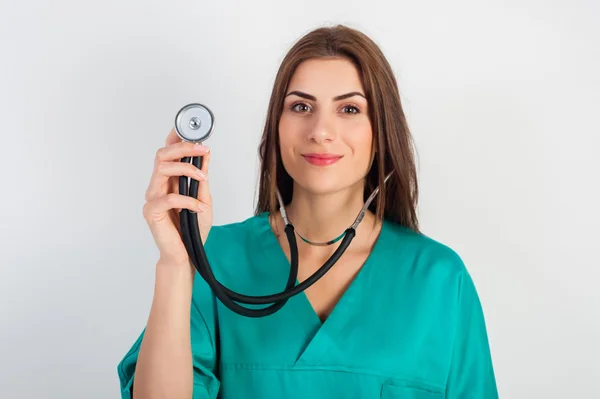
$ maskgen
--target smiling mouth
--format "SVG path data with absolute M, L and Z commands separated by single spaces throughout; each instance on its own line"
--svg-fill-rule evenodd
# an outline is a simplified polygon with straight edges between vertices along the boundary
M 320 166 L 324 166 L 331 165 L 339 161 L 342 157 L 341 155 L 329 154 L 303 154 L 304 159 L 308 162 L 313 165 Z

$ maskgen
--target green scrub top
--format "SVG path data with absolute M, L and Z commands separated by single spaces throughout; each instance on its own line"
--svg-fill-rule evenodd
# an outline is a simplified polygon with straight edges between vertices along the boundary
M 204 280 L 196 273 L 191 310 L 191 338 L 194 375 L 193 398 L 249 399 L 268 398 L 305 399 L 309 398 L 462 399 L 490 399 L 498 397 L 483 312 L 474 284 L 460 257 L 449 247 L 389 220 L 384 220 L 380 234 L 366 262 L 325 321 L 321 321 L 304 293 L 294 296 L 275 314 L 262 318 L 248 318 L 234 313 L 217 300 Z M 289 263 L 270 225 L 266 212 L 241 222 L 213 227 L 205 244 L 206 253 L 217 279 L 232 290 L 249 295 L 264 295 L 280 292 L 285 286 L 289 272 Z M 122 398 L 131 398 L 137 358 L 145 329 L 117 366 Z

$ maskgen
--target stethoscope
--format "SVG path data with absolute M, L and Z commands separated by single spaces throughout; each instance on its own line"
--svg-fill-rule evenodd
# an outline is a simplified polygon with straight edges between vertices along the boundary
M 285 231 L 290 248 L 290 273 L 284 290 L 280 293 L 263 296 L 249 296 L 232 291 L 217 281 L 208 262 L 199 232 L 197 214 L 187 209 L 180 209 L 180 226 L 182 239 L 192 263 L 201 276 L 207 283 L 217 298 L 231 310 L 243 316 L 252 317 L 262 317 L 270 315 L 282 308 L 291 297 L 300 293 L 311 286 L 328 272 L 346 250 L 355 236 L 357 227 L 363 219 L 369 206 L 379 192 L 378 186 L 369 197 L 352 225 L 336 238 L 330 241 L 318 243 L 312 242 L 298 234 L 287 216 L 280 192 L 276 192 L 281 215 L 285 223 Z M 209 138 L 214 130 L 215 120 L 213 113 L 204 105 L 197 103 L 191 103 L 180 109 L 175 118 L 174 128 L 179 137 L 184 141 L 200 144 Z M 298 273 L 298 250 L 295 234 L 297 234 L 306 242 L 313 245 L 330 245 L 342 239 L 339 246 L 326 262 L 313 274 L 300 284 L 295 285 Z M 179 176 L 179 194 L 197 198 L 198 194 L 199 181 L 191 178 L 188 185 L 188 176 Z M 191 163 L 198 168 L 202 168 L 202 156 L 182 157 L 181 162 Z M 271 305 L 263 308 L 253 309 L 242 306 L 235 302 L 253 305 Z M 389 179 L 391 173 L 385 177 L 384 183 Z

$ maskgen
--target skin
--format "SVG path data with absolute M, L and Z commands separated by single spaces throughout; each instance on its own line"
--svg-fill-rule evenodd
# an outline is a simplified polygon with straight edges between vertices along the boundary
M 327 241 L 338 236 L 353 223 L 364 203 L 363 194 L 366 177 L 373 160 L 373 133 L 368 114 L 368 105 L 358 72 L 352 63 L 343 58 L 306 60 L 296 70 L 289 84 L 279 125 L 280 150 L 284 167 L 294 181 L 292 202 L 285 208 L 288 216 L 298 232 L 311 241 Z M 317 315 L 323 320 L 329 315 L 368 257 L 377 238 L 381 224 L 369 210 L 358 228 L 356 236 L 344 254 L 327 274 L 304 292 Z M 303 281 L 316 271 L 338 247 L 339 243 L 324 247 L 312 246 L 298 239 L 299 259 L 299 281 Z M 331 153 L 343 156 L 337 163 L 326 166 L 314 166 L 301 155 L 308 153 Z M 285 234 L 278 234 L 284 230 L 284 221 L 278 212 L 271 220 L 272 226 L 286 255 L 290 260 L 289 247 Z M 337 101 L 334 97 L 354 92 L 361 93 Z M 308 99 L 300 93 L 310 94 L 315 99 Z

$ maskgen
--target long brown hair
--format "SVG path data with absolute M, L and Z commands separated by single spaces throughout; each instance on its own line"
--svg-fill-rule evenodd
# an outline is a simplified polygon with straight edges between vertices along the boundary
M 255 208 L 255 216 L 264 212 L 274 213 L 278 211 L 276 188 L 280 190 L 285 205 L 291 201 L 294 182 L 284 168 L 280 154 L 278 128 L 286 92 L 293 73 L 303 61 L 320 58 L 343 58 L 353 63 L 358 71 L 369 106 L 369 116 L 373 130 L 374 160 L 366 178 L 364 200 L 379 185 L 380 192 L 369 208 L 378 219 L 387 218 L 419 233 L 419 227 L 417 214 L 418 188 L 413 143 L 401 103 L 396 80 L 390 65 L 377 45 L 362 32 L 342 25 L 331 27 L 321 27 L 308 33 L 295 43 L 283 60 L 276 77 L 271 95 L 265 124 L 259 148 L 260 166 L 258 201 Z M 393 171 L 392 175 L 384 186 L 384 179 L 386 174 Z

